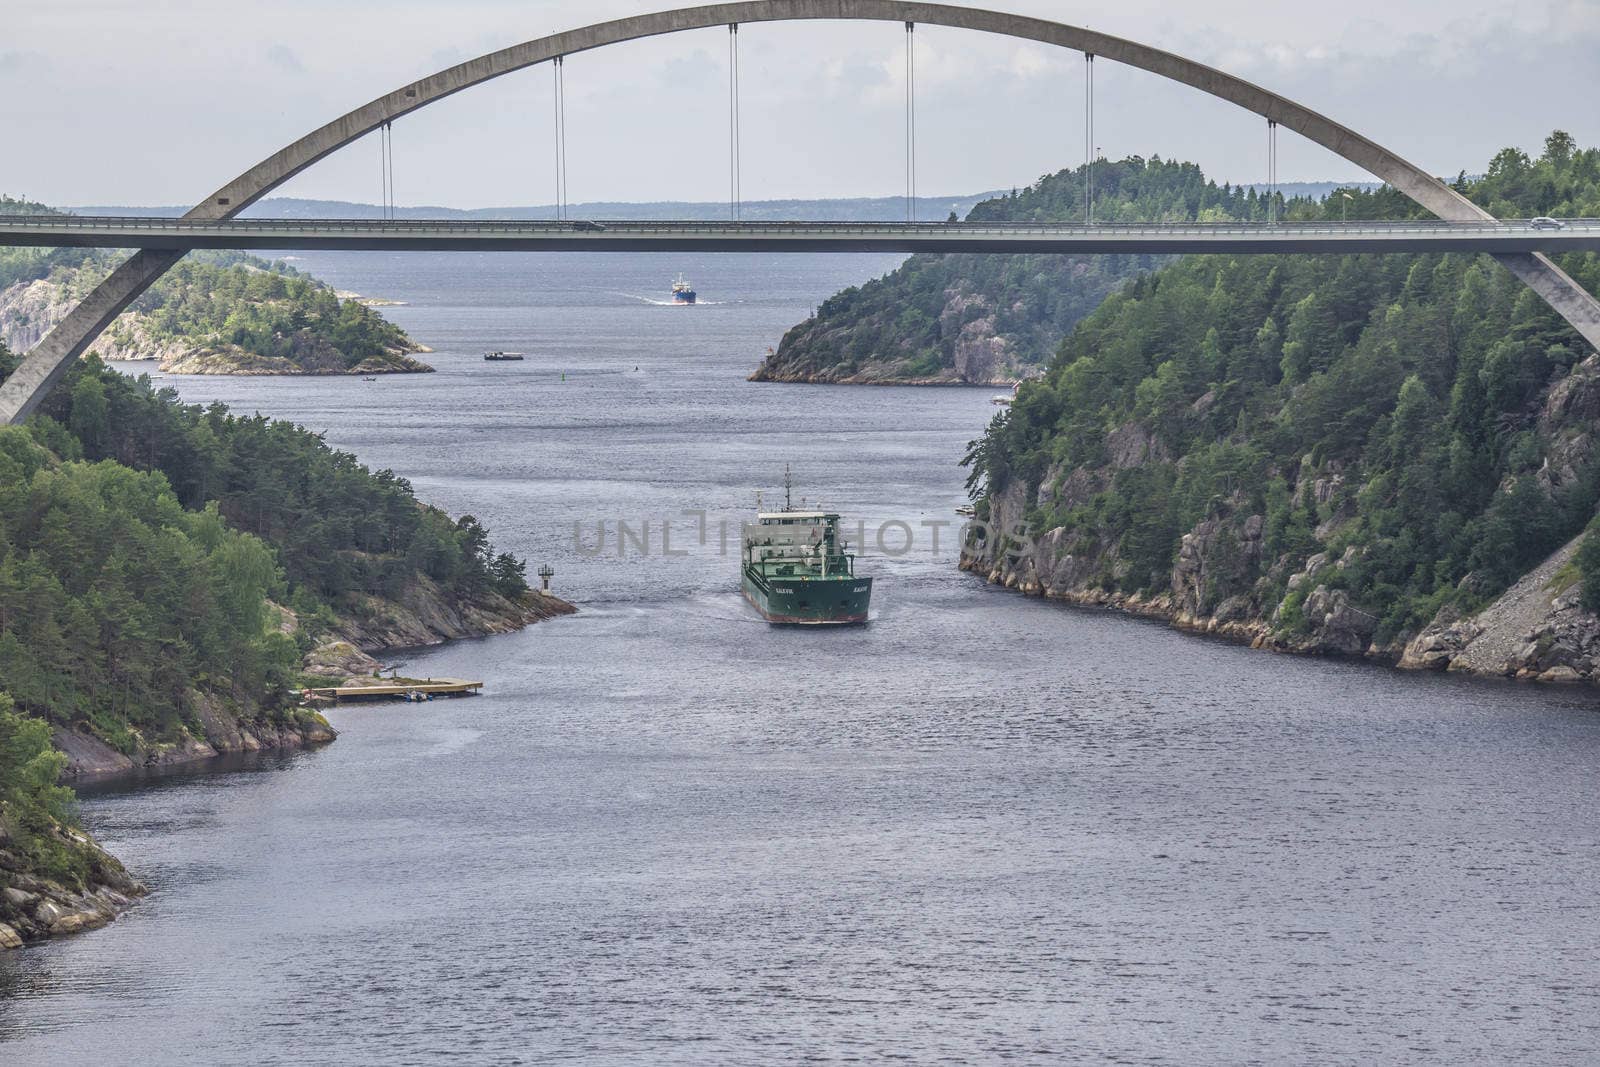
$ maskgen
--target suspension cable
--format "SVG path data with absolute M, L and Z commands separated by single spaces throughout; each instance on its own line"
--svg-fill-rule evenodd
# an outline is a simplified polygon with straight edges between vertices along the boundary
M 564 77 L 563 56 L 556 56 L 553 61 L 553 80 L 556 202 L 555 207 L 556 218 L 560 220 L 568 217 L 567 202 L 566 133 L 564 109 Z
M 916 221 L 916 120 L 915 97 L 915 24 L 907 20 L 905 24 L 906 34 L 906 152 L 907 222 Z
M 1085 85 L 1085 182 L 1084 186 L 1085 204 L 1084 218 L 1086 226 L 1092 225 L 1092 213 L 1094 146 L 1094 54 L 1085 52 Z
M 388 146 L 388 135 L 389 125 L 386 121 L 379 129 L 380 135 L 380 160 L 381 182 L 380 188 L 381 204 L 381 218 L 387 220 L 388 216 L 389 182 L 388 168 L 389 164 Z
M 382 217 L 387 220 L 391 220 L 395 217 L 394 174 L 392 143 L 392 126 L 390 121 L 385 121 L 381 129 L 380 148 L 383 176 L 383 204 Z
M 729 116 L 730 160 L 730 210 L 733 220 L 739 220 L 742 213 L 740 121 L 739 104 L 739 69 L 738 24 L 729 24 L 729 58 L 730 94 Z
M 564 59 L 559 59 L 561 86 L 561 110 L 562 114 L 561 133 L 561 179 L 564 216 L 570 219 L 570 187 L 568 173 L 567 124 L 565 117 Z
M 1268 118 L 1268 205 L 1267 220 L 1269 224 L 1276 223 L 1277 153 L 1276 121 Z

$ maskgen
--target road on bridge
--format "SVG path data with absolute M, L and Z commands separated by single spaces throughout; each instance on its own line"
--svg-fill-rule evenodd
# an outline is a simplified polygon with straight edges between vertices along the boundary
M 1569 220 L 1557 228 L 1540 228 L 1527 221 L 1458 222 L 1434 221 L 1322 223 L 1085 225 L 1080 224 L 788 222 L 314 220 L 190 220 L 164 217 L 0 216 L 0 245 L 181 249 L 289 249 L 482 251 L 701 252 L 840 252 L 1124 253 L 1517 252 L 1600 251 L 1600 220 Z

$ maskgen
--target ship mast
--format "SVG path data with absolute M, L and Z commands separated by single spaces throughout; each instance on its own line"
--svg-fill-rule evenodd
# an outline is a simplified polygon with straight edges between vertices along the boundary
M 785 512 L 789 512 L 793 511 L 791 494 L 792 488 L 792 482 L 789 464 L 786 463 L 784 489 L 785 487 Z

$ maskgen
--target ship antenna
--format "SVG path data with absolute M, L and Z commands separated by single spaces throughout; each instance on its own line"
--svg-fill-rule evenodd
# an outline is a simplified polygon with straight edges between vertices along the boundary
M 785 511 L 790 512 L 793 510 L 791 497 L 792 485 L 790 466 L 786 463 L 784 489 L 785 487 Z

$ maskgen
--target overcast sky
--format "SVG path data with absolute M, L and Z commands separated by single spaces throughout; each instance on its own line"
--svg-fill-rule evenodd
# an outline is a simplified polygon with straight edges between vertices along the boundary
M 56 204 L 189 204 L 304 132 L 399 85 L 472 56 L 554 31 L 674 5 L 623 0 L 284 0 L 254 5 L 193 0 L 8 0 L 0 59 L 0 190 Z M 1120 34 L 1219 66 L 1331 115 L 1439 174 L 1480 170 L 1494 151 L 1510 143 L 1535 151 L 1551 128 L 1565 128 L 1588 146 L 1600 142 L 1600 0 L 1351 0 L 1313 5 L 1247 0 L 1120 0 L 1116 5 L 1015 0 L 993 0 L 993 6 Z M 903 30 L 896 24 L 754 24 L 741 30 L 744 198 L 893 195 L 903 190 Z M 727 34 L 709 29 L 575 55 L 566 64 L 570 200 L 723 200 L 727 193 Z M 1082 160 L 1082 58 L 1078 53 L 925 26 L 918 38 L 919 192 L 953 194 L 1018 185 Z M 395 124 L 396 194 L 400 203 L 467 207 L 550 202 L 553 196 L 551 71 L 546 64 L 460 94 Z M 1258 181 L 1266 174 L 1263 120 L 1135 70 L 1097 63 L 1097 141 L 1109 157 L 1133 153 L 1194 160 L 1218 180 Z M 281 187 L 277 195 L 381 200 L 378 141 L 368 137 Z M 1365 178 L 1351 165 L 1285 131 L 1280 140 L 1281 180 Z

